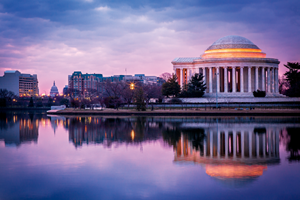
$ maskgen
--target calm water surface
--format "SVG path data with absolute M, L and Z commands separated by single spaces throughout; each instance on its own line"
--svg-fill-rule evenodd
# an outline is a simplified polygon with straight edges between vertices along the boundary
M 0 199 L 201 199 L 300 199 L 300 119 L 293 117 L 278 118 L 252 117 L 223 117 L 217 118 L 193 117 L 189 118 L 167 117 L 141 118 L 133 117 L 129 118 L 97 117 L 71 117 L 51 116 L 41 113 L 8 113 L 0 113 Z

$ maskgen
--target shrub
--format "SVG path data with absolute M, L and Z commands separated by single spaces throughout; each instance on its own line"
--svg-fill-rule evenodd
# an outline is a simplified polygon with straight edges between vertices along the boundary
M 253 92 L 254 97 L 265 97 L 266 95 L 266 93 L 267 92 L 258 90 Z
M 203 80 L 204 77 L 203 77 L 202 73 L 198 74 L 199 73 L 195 73 L 191 78 L 188 84 L 185 84 L 182 91 L 179 96 L 184 98 L 191 97 L 201 97 L 203 96 L 206 89 L 206 85 Z
M 6 99 L 4 98 L 0 98 L 0 107 L 6 107 L 7 103 L 6 104 Z
M 104 105 L 105 103 L 106 108 L 118 108 L 120 106 L 121 102 L 121 100 L 119 98 L 115 97 L 105 97 L 103 101 Z
M 33 98 L 31 97 L 29 102 L 28 107 L 34 107 Z
M 134 100 L 136 105 L 136 109 L 139 111 L 146 111 L 146 106 L 145 101 L 143 88 L 140 87 L 136 89 L 134 95 Z
M 173 99 L 169 100 L 169 103 L 182 103 L 182 101 L 178 98 L 171 98 Z

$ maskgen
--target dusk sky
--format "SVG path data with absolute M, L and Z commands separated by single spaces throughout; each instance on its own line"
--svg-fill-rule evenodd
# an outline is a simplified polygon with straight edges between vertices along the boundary
M 246 1 L 236 0 L 228 1 L 174 0 L 170 1 L 160 0 L 130 0 L 126 1 L 114 0 L 28 0 L 24 1 L 10 0 L 0 0 L 0 77 L 7 70 L 18 70 L 22 73 L 38 74 L 40 93 L 49 93 L 54 80 L 60 92 L 67 83 L 69 75 L 76 71 L 82 71 L 82 73 L 100 73 L 106 76 L 124 74 L 127 67 L 127 74 L 134 74 L 141 73 L 158 76 L 165 72 L 172 73 L 172 66 L 171 61 L 176 57 L 198 57 L 216 40 L 227 35 L 239 35 L 247 38 L 259 47 L 270 58 L 276 58 L 280 60 L 279 76 L 283 74 L 286 69 L 283 65 L 287 62 L 300 62 L 300 0 L 258 0 Z

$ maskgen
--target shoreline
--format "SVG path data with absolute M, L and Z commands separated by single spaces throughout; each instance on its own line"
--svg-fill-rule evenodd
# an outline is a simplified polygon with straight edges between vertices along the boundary
M 101 111 L 93 110 L 76 110 L 66 109 L 68 110 L 56 111 L 52 111 L 54 112 L 48 111 L 47 114 L 50 115 L 88 115 L 111 116 L 300 116 L 300 109 L 262 109 L 246 110 L 224 109 L 219 110 L 215 109 L 209 110 L 162 110 L 146 111 L 124 110 L 105 110 Z

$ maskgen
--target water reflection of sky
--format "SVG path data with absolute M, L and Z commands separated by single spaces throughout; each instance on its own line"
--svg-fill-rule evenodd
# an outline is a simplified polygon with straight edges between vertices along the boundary
M 22 135 L 14 146 L 10 139 L 9 146 L 4 143 L 6 134 L 12 133 L 15 125 L 4 126 L 1 121 L 0 148 L 0 199 L 108 199 L 139 199 L 143 198 L 158 199 L 197 199 L 201 198 L 220 199 L 296 199 L 300 194 L 298 188 L 300 181 L 299 161 L 289 162 L 290 152 L 286 152 L 286 148 L 291 142 L 289 137 L 280 137 L 279 150 L 280 163 L 272 165 L 268 164 L 262 175 L 253 179 L 247 179 L 238 184 L 224 181 L 208 175 L 206 171 L 206 166 L 200 163 L 188 162 L 175 163 L 178 132 L 181 140 L 182 129 L 186 124 L 174 119 L 122 119 L 117 122 L 112 120 L 101 125 L 89 124 L 89 120 L 85 121 L 75 121 L 73 125 L 67 125 L 66 119 L 54 121 L 44 116 L 35 116 L 19 115 L 18 120 L 29 120 L 33 122 L 38 119 L 38 132 L 26 130 L 17 132 Z M 247 119 L 237 119 L 238 123 L 226 120 L 226 126 L 232 127 L 238 124 L 244 124 L 249 128 L 253 124 L 267 124 L 265 129 L 282 127 L 286 131 L 286 127 L 295 125 L 294 119 L 275 120 L 276 124 L 267 120 L 263 123 L 256 120 L 246 123 Z M 209 125 L 204 130 L 215 130 L 215 124 L 212 119 L 198 120 L 197 124 L 204 128 L 205 123 Z M 72 134 L 81 139 L 81 144 L 75 144 Z M 113 137 L 107 137 L 109 131 L 113 132 Z M 132 129 L 136 135 L 132 140 Z M 70 130 L 77 131 L 70 134 Z M 88 135 L 89 130 L 94 130 Z M 201 144 L 202 140 L 196 140 Z

